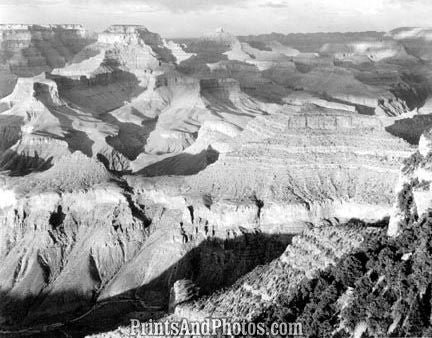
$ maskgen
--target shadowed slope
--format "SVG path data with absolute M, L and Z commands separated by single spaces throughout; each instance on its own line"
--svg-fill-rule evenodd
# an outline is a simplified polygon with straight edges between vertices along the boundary
M 27 333 L 34 335 L 43 330 L 54 335 L 63 331 L 80 337 L 93 332 L 105 332 L 127 324 L 136 311 L 141 312 L 141 316 L 154 317 L 167 312 L 170 289 L 176 280 L 185 279 L 190 279 L 201 289 L 201 293 L 208 294 L 219 288 L 228 286 L 235 282 L 238 278 L 258 265 L 267 263 L 281 254 L 290 240 L 292 236 L 256 234 L 243 234 L 234 239 L 221 240 L 216 238 L 210 238 L 185 253 L 179 260 L 164 268 L 162 273 L 141 286 L 115 296 L 97 300 L 97 295 L 101 293 L 101 288 L 92 295 L 78 294 L 73 290 L 65 290 L 62 294 L 52 293 L 45 295 L 23 297 L 15 296 L 3 296 L 2 303 L 2 313 L 7 316 L 9 325 L 19 319 L 17 330 L 24 329 L 18 336 L 26 332 L 25 327 L 30 327 Z M 97 267 L 90 257 L 88 262 L 95 283 L 99 280 Z M 71 302 L 77 305 L 72 309 Z M 59 332 L 55 327 L 59 325 Z

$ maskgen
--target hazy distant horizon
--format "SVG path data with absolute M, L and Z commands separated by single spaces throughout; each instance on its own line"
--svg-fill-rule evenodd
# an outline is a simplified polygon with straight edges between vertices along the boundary
M 0 0 L 0 23 L 49 24 L 80 23 L 90 31 L 99 32 L 113 24 L 134 24 L 143 25 L 167 38 L 192 38 L 197 37 L 221 27 L 235 35 L 269 34 L 273 32 L 285 34 L 294 33 L 307 33 L 358 32 L 371 31 L 386 32 L 399 27 L 431 26 L 429 15 L 432 11 L 432 2 L 425 0 L 305 0 L 165 0 L 98 0 L 87 3 L 83 0 Z
M 230 33 L 236 36 L 241 37 L 264 35 L 279 34 L 285 35 L 294 34 L 331 34 L 336 33 L 347 34 L 366 33 L 370 32 L 377 33 L 381 33 L 385 34 L 395 29 L 402 28 L 413 28 L 416 26 L 398 26 L 388 30 L 374 30 L 342 31 L 311 31 L 307 32 L 303 31 L 292 31 L 286 32 L 280 31 L 264 32 L 260 32 L 253 34 L 234 34 L 230 31 L 222 27 L 214 27 L 214 29 L 209 31 L 204 31 L 200 33 L 202 34 L 191 36 L 171 36 L 167 37 L 162 35 L 160 36 L 172 39 L 190 39 L 199 38 L 208 33 L 216 32 L 218 29 L 223 28 L 225 32 Z M 150 31 L 156 33 L 160 33 L 152 29 L 152 28 L 140 23 L 127 23 L 115 22 L 108 25 L 102 29 L 96 30 L 91 29 L 84 24 L 77 22 L 63 22 L 65 23 L 53 22 L 40 23 L 30 22 L 0 22 L 0 25 L 42 25 L 40 26 L 49 25 L 81 25 L 90 33 L 101 33 L 113 25 L 128 26 L 142 26 L 146 28 Z M 423 27 L 432 29 L 432 25 L 430 26 L 421 26 Z

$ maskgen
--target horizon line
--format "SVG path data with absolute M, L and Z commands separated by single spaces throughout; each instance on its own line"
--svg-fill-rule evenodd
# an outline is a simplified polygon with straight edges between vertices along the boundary
M 399 26 L 388 30 L 344 30 L 346 31 L 339 30 L 317 31 L 292 31 L 288 32 L 274 31 L 267 33 L 249 34 L 245 33 L 241 34 L 232 34 L 233 36 L 240 37 L 267 35 L 277 34 L 286 35 L 293 35 L 297 34 L 301 35 L 316 34 L 334 34 L 341 33 L 339 34 L 372 33 L 388 33 L 398 29 L 413 29 L 417 28 L 426 29 L 432 29 L 432 26 Z M 26 23 L 10 22 L 8 23 L 0 23 L 0 26 L 14 25 L 33 26 L 81 26 L 88 32 L 98 34 L 103 32 L 110 27 L 115 26 L 140 26 L 147 29 L 153 33 L 157 33 L 162 37 L 165 37 L 156 31 L 151 30 L 147 25 L 138 23 L 117 23 L 108 25 L 104 30 L 93 30 L 88 28 L 85 24 L 79 23 Z M 200 35 L 180 36 L 171 36 L 166 38 L 173 39 L 199 38 L 207 33 L 214 32 L 220 27 L 215 27 L 214 31 L 208 31 L 204 32 Z M 230 33 L 229 31 L 225 31 L 226 33 Z

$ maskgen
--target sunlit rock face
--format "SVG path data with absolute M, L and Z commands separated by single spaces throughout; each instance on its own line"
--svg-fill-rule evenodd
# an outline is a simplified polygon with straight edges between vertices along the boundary
M 8 62 L 12 72 L 19 76 L 34 76 L 44 71 L 63 66 L 72 59 L 72 57 L 91 41 L 86 30 L 80 25 L 10 25 L 4 24 L 0 26 L 2 50 L 2 60 Z
M 164 42 L 159 34 L 151 32 L 144 26 L 134 26 L 114 25 L 98 35 L 98 41 L 99 43 L 111 45 L 116 44 L 137 44 L 150 46 L 154 53 L 161 60 L 165 62 L 171 62 L 176 61 L 170 50 L 164 46 Z
M 338 258 L 356 248 L 361 244 L 365 235 L 373 230 L 353 224 L 332 224 L 332 226 L 325 226 L 318 228 L 305 230 L 302 235 L 295 236 L 292 242 L 280 256 L 267 265 L 258 267 L 242 277 L 233 285 L 223 291 L 178 305 L 175 309 L 175 318 L 187 318 L 191 320 L 202 320 L 208 317 L 217 318 L 228 317 L 240 320 L 252 320 L 258 316 L 281 296 L 289 296 L 298 286 L 301 280 L 311 277 L 316 271 L 324 269 L 330 265 L 334 265 Z
M 52 70 L 53 68 L 62 67 L 72 60 L 73 56 L 94 40 L 88 34 L 82 25 L 32 25 L 4 24 L 0 26 L 0 41 L 1 45 L 0 56 L 3 78 L 1 82 L 0 95 L 2 97 L 10 92 L 13 87 L 13 80 L 17 77 L 26 77 L 38 75 L 43 72 Z
M 408 27 L 406 28 L 399 28 L 391 31 L 387 34 L 394 39 L 404 44 L 411 54 L 417 56 L 423 60 L 428 62 L 432 61 L 432 48 L 431 44 L 432 38 L 432 31 L 430 28 L 414 27 Z
M 8 96 L 0 100 L 3 109 L 2 116 L 16 122 L 20 127 L 19 137 L 14 144 L 10 144 L 9 148 L 0 153 L 0 167 L 5 170 L 9 170 L 14 174 L 26 174 L 32 171 L 46 170 L 63 156 L 79 150 L 90 157 L 104 156 L 110 160 L 108 167 L 115 170 L 123 170 L 127 168 L 128 160 L 110 146 L 106 141 L 107 137 L 116 135 L 118 131 L 116 127 L 103 122 L 90 114 L 81 112 L 67 104 L 59 95 L 57 83 L 41 75 L 30 78 L 19 78 L 13 92 Z
M 348 60 L 352 59 L 355 63 L 355 58 L 359 56 L 359 60 L 363 56 L 367 58 L 362 60 L 364 62 L 369 61 L 377 62 L 391 58 L 407 58 L 409 57 L 403 45 L 393 40 L 376 41 L 361 41 L 344 44 L 325 44 L 320 50 L 320 54 L 333 56 L 339 60 Z
M 209 109 L 208 104 L 215 105 L 211 88 L 207 88 L 199 79 L 188 77 L 175 70 L 175 63 L 188 58 L 191 54 L 184 51 L 180 45 L 163 40 L 158 34 L 150 32 L 142 26 L 113 26 L 100 34 L 97 42 L 85 48 L 76 58 L 84 60 L 53 71 L 54 79 L 59 85 L 61 95 L 77 105 L 91 110 L 106 122 L 116 124 L 120 129 L 118 137 L 112 137 L 109 142 L 131 160 L 138 158 L 134 165 L 139 171 L 144 165 L 153 163 L 162 154 L 178 154 L 193 143 L 203 121 L 225 119 L 232 123 L 244 125 L 246 119 L 254 116 L 254 112 L 240 117 L 245 105 L 240 103 L 233 113 L 223 108 L 230 103 L 230 87 L 226 86 L 225 96 L 220 99 L 220 108 Z M 256 114 L 260 114 L 258 104 L 250 100 L 250 109 L 256 109 Z M 131 136 L 126 141 L 127 134 Z
M 388 231 L 388 235 L 393 236 L 397 236 L 406 224 L 411 221 L 416 219 L 421 216 L 431 208 L 432 204 L 432 192 L 430 186 L 432 179 L 431 161 L 432 149 L 432 134 L 430 130 L 423 134 L 420 138 L 418 150 L 405 160 L 401 170 L 396 188 L 397 197 L 390 220 Z
M 140 80 L 145 81 L 148 76 L 148 72 L 157 70 L 161 66 L 161 62 L 163 58 L 163 51 L 168 52 L 162 45 L 159 50 L 158 47 L 163 43 L 161 38 L 158 34 L 150 32 L 144 26 L 131 26 L 115 25 L 110 27 L 98 35 L 97 41 L 89 45 L 74 57 L 74 62 L 66 67 L 57 69 L 52 74 L 79 80 L 82 75 L 89 80 L 94 79 L 91 83 L 93 85 L 102 84 L 107 81 L 113 82 L 117 79 L 111 77 L 107 79 L 97 75 L 108 74 L 121 70 L 130 73 L 135 76 Z
M 0 254 L 2 262 L 0 283 L 2 292 L 0 310 L 2 322 L 14 322 L 16 318 L 28 315 L 27 320 L 52 317 L 57 313 L 69 313 L 80 308 L 92 298 L 95 291 L 119 269 L 120 265 L 138 250 L 146 237 L 146 223 L 136 215 L 133 216 L 127 198 L 101 163 L 87 157 L 76 151 L 73 155 L 67 156 L 46 171 L 21 178 L 5 180 L 1 187 L 0 218 Z
M 315 222 L 322 218 L 337 217 L 341 219 L 352 218 L 367 219 L 369 215 L 378 220 L 389 215 L 400 165 L 404 157 L 410 155 L 410 146 L 403 141 L 386 133 L 382 122 L 379 118 L 310 106 L 293 108 L 286 107 L 277 113 L 257 118 L 250 122 L 244 131 L 230 143 L 232 151 L 220 155 L 218 161 L 195 176 L 186 179 L 194 191 L 212 196 L 212 205 L 209 209 L 204 206 L 195 208 L 197 215 L 207 219 L 211 218 L 215 224 L 252 224 L 258 222 L 263 229 L 270 230 L 290 221 L 295 226 L 296 222 Z M 238 211 L 230 213 L 228 205 L 236 200 L 240 205 Z M 234 216 L 242 214 L 241 218 L 237 221 Z

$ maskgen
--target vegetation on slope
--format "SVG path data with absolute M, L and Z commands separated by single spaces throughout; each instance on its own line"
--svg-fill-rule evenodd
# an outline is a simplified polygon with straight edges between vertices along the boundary
M 310 280 L 304 279 L 295 292 L 279 298 L 274 306 L 270 307 L 255 320 L 270 322 L 277 321 L 302 322 L 304 334 L 309 337 L 343 337 L 351 335 L 354 331 L 359 332 L 360 327 L 364 327 L 363 336 L 390 336 L 399 337 L 432 336 L 431 318 L 432 266 L 432 212 L 416 220 L 408 219 L 403 231 L 397 238 L 386 237 L 384 228 L 379 234 L 375 233 L 369 234 L 359 249 L 342 257 L 336 266 L 329 267 Z

